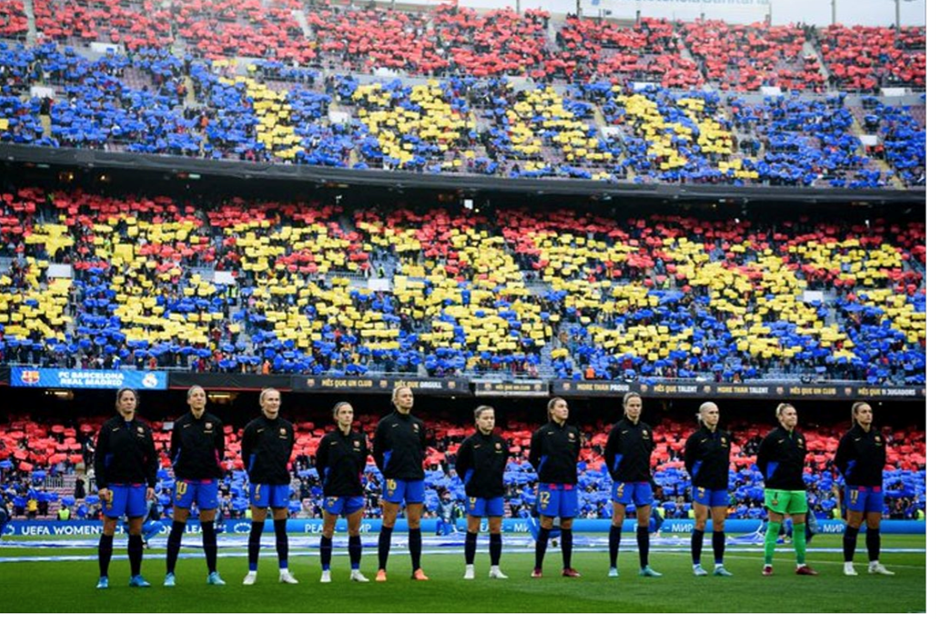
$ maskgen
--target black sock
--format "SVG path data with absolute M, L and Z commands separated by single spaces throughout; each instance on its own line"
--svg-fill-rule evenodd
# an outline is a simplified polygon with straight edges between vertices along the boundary
M 642 569 L 648 566 L 649 558 L 649 526 L 638 526 L 637 529 L 636 536 L 639 552 L 640 567 Z
M 421 539 L 421 530 L 417 528 L 409 530 L 409 551 L 411 556 L 412 568 L 414 572 L 420 568 L 422 540 Z
M 489 547 L 492 566 L 499 566 L 499 563 L 502 552 L 502 535 L 499 533 L 491 533 L 490 536 L 490 547 Z
M 181 546 L 181 543 L 186 523 L 173 521 L 167 543 L 166 570 L 166 574 L 174 573 Z
M 288 540 L 286 532 L 286 519 L 274 520 L 275 543 L 280 569 L 286 569 L 288 566 Z
M 143 540 L 141 535 L 129 535 L 128 544 L 128 550 L 127 550 L 132 577 L 140 574 L 143 555 Z
M 362 544 L 360 535 L 359 535 L 349 537 L 348 548 L 349 556 L 352 570 L 356 570 L 360 568 L 362 553 Z
M 475 557 L 477 545 L 477 541 L 478 533 L 468 532 L 466 534 L 464 550 L 466 565 L 473 565 Z
M 715 563 L 719 565 L 723 563 L 726 538 L 724 531 L 715 531 L 712 535 L 712 544 Z
M 332 539 L 323 535 L 320 544 L 320 554 L 322 570 L 326 571 L 330 570 L 330 565 L 332 554 L 332 547 L 333 549 Z
M 843 549 L 844 559 L 847 563 L 853 561 L 856 548 L 859 529 L 850 526 L 846 526 L 843 538 Z
M 612 524 L 610 528 L 609 537 L 609 551 L 610 567 L 616 569 L 618 559 L 622 528 L 621 526 L 616 526 Z
M 99 541 L 98 553 L 100 576 L 103 577 L 108 577 L 109 564 L 111 560 L 113 549 L 114 536 L 102 535 Z
M 542 568 L 545 555 L 549 539 L 550 529 L 541 526 L 537 538 L 535 552 L 535 568 L 541 570 Z
M 386 569 L 390 548 L 393 527 L 382 526 L 379 536 L 378 545 L 378 565 L 379 569 L 384 570 Z
M 249 571 L 257 571 L 260 548 L 260 541 L 264 526 L 264 522 L 251 521 L 251 528 L 248 543 L 248 549 Z
M 875 561 L 879 560 L 881 544 L 880 537 L 880 530 L 868 528 L 866 532 L 866 543 L 869 561 Z
M 214 521 L 207 522 L 201 522 L 203 548 L 205 555 L 208 572 L 210 574 L 217 571 L 217 535 Z
M 693 565 L 699 565 L 701 561 L 702 545 L 703 547 L 704 530 L 693 529 L 691 540 L 691 556 Z
M 573 538 L 571 529 L 561 529 L 561 548 L 563 560 L 563 565 L 565 569 L 571 569 L 571 562 L 573 546 Z

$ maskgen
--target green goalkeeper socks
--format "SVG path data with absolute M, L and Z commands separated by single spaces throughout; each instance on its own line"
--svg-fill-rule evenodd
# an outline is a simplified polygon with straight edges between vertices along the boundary
M 769 522 L 765 539 L 765 565 L 772 565 L 772 561 L 779 533 L 782 524 L 778 522 Z
M 805 563 L 806 549 L 806 523 L 793 524 L 793 542 L 797 564 L 801 565 Z

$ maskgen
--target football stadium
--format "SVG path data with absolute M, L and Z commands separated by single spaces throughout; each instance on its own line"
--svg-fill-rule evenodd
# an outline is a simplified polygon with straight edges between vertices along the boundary
M 812 6 L 800 0 L 383 1 L 319 0 L 0 0 L 0 574 L 4 613 L 296 612 L 323 613 L 926 612 L 926 133 L 925 2 L 862 0 Z

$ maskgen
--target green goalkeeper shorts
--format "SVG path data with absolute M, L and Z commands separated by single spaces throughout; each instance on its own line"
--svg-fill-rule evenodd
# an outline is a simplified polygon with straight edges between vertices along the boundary
M 770 511 L 781 514 L 803 514 L 807 513 L 808 509 L 806 494 L 806 490 L 794 491 L 770 489 L 765 489 L 765 505 Z

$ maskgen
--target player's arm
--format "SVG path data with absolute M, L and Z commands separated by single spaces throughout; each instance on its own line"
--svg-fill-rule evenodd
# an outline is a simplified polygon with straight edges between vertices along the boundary
M 846 440 L 848 436 L 846 433 L 839 441 L 833 461 L 840 474 L 844 475 L 848 468 L 848 462 L 854 459 L 851 450 L 853 441 Z
M 382 475 L 384 472 L 384 452 L 386 448 L 386 439 L 385 435 L 387 424 L 383 422 L 378 422 L 374 438 L 374 456 L 375 464 Z
M 284 424 L 287 429 L 287 444 L 285 453 L 286 458 L 284 469 L 291 480 L 292 474 L 295 470 L 294 460 L 295 436 L 295 428 L 293 424 L 283 420 Z
M 837 447 L 833 462 L 841 477 L 841 483 L 835 483 L 833 492 L 837 507 L 842 518 L 847 521 L 847 510 L 845 504 L 845 497 L 846 487 L 845 474 L 849 466 L 849 462 L 853 460 L 853 441 L 845 440 L 849 437 L 846 435 L 841 438 Z
M 618 438 L 615 425 L 610 432 L 609 431 L 603 455 L 609 475 L 614 471 L 618 454 Z
M 181 438 L 181 424 L 176 421 L 170 435 L 169 460 L 174 466 L 182 443 Z
M 159 462 L 151 429 L 148 425 L 144 424 L 146 436 L 146 442 L 145 446 L 146 454 L 146 471 L 147 485 L 150 490 L 155 489 L 159 464 Z
M 315 468 L 318 474 L 320 482 L 324 483 L 326 472 L 328 468 L 328 461 L 330 452 L 329 441 L 326 440 L 327 434 L 319 443 L 318 447 L 315 454 Z
M 241 443 L 241 455 L 242 465 L 245 471 L 249 472 L 250 468 L 250 458 L 255 446 L 255 438 L 253 429 L 249 423 L 244 430 Z
M 95 446 L 94 459 L 94 464 L 93 462 L 96 483 L 99 491 L 107 488 L 106 467 L 106 457 L 109 451 L 109 437 L 110 429 L 106 422 L 100 429 Z
M 503 439 L 504 447 L 504 452 L 500 468 L 502 475 L 506 468 L 510 456 L 512 445 L 507 439 Z
M 362 433 L 362 448 L 361 465 L 362 471 L 366 466 L 366 462 L 368 457 L 372 454 L 371 447 L 369 439 L 366 434 Z
M 224 458 L 225 452 L 225 442 L 226 440 L 222 424 L 219 423 L 215 429 L 214 445 L 216 456 L 216 460 L 218 464 L 219 468 L 221 468 L 221 464 Z
M 533 433 L 531 438 L 529 456 L 528 460 L 538 474 L 542 455 L 542 433 L 538 430 Z
M 465 482 L 466 476 L 471 467 L 471 450 L 470 439 L 462 442 L 457 452 L 455 465 L 456 473 L 463 483 Z
M 834 491 L 833 493 L 837 509 L 841 519 L 847 522 L 847 509 L 845 505 L 845 498 L 844 494 L 845 492 L 844 479 L 841 484 L 838 483 L 834 483 Z
M 765 488 L 768 481 L 768 469 L 770 464 L 778 461 L 775 447 L 772 441 L 767 440 L 770 434 L 761 441 L 756 460 L 756 464 L 763 477 Z
M 684 450 L 684 454 L 683 456 L 686 470 L 692 478 L 694 465 L 698 460 L 698 443 L 697 436 L 694 432 L 687 441 Z
M 649 424 L 647 424 L 648 430 L 650 451 L 653 452 L 657 444 L 657 440 L 652 427 L 649 427 Z
M 425 422 L 420 421 L 419 426 L 419 433 L 421 452 L 424 458 L 428 445 L 428 439 Z

